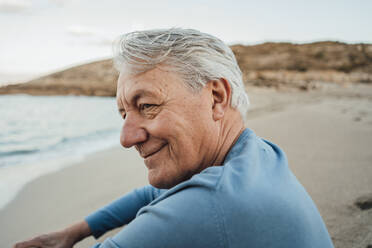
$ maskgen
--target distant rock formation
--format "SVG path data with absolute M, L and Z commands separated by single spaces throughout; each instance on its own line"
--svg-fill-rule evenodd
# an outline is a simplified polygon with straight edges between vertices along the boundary
M 306 90 L 318 87 L 323 82 L 348 83 L 358 82 L 363 83 L 372 83 L 372 44 L 349 44 L 337 42 L 326 41 L 306 44 L 276 43 L 267 43 L 251 46 L 235 45 L 231 47 L 242 70 L 244 81 L 246 85 L 282 88 L 290 87 Z M 103 60 L 75 67 L 55 73 L 21 84 L 10 85 L 0 88 L 0 94 L 12 94 L 23 93 L 35 95 L 65 95 L 69 94 L 78 95 L 111 96 L 115 96 L 118 73 L 114 69 L 111 60 Z

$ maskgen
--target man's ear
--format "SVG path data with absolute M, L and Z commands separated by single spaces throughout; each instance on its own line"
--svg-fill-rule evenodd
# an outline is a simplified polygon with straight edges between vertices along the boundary
M 229 107 L 231 99 L 231 93 L 232 93 L 230 84 L 229 83 L 226 79 L 222 78 L 219 78 L 221 79 L 211 81 L 208 83 L 211 90 L 212 96 L 212 105 L 213 119 L 216 121 L 221 119 L 224 117 L 225 113 Z

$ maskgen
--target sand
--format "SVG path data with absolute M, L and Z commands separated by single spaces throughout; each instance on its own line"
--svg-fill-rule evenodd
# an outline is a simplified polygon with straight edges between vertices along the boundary
M 325 221 L 336 248 L 365 247 L 372 244 L 372 208 L 362 210 L 355 205 L 358 198 L 364 196 L 367 203 L 372 197 L 372 151 L 370 146 L 372 142 L 372 86 L 364 85 L 349 85 L 338 87 L 330 84 L 317 91 L 306 92 L 292 91 L 280 91 L 258 88 L 249 88 L 252 106 L 245 124 L 259 135 L 279 145 L 287 154 L 291 168 L 316 203 Z M 146 170 L 141 160 L 134 150 L 125 150 L 118 147 L 97 153 L 88 157 L 82 162 L 52 174 L 41 177 L 30 183 L 17 195 L 16 199 L 0 211 L 0 221 L 2 228 L 0 235 L 0 248 L 10 247 L 16 241 L 31 237 L 35 235 L 59 229 L 79 220 L 93 211 L 134 188 L 146 184 Z M 88 247 L 96 242 L 92 237 L 74 246 L 80 248 Z

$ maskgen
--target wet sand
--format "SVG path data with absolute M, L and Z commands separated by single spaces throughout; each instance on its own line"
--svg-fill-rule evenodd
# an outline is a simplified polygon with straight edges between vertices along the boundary
M 325 221 L 336 248 L 365 247 L 372 244 L 372 208 L 368 207 L 368 202 L 372 196 L 372 86 L 364 85 L 335 87 L 327 84 L 320 90 L 310 92 L 288 91 L 278 91 L 270 89 L 254 88 L 248 89 L 252 104 L 245 126 L 254 130 L 258 135 L 279 145 L 287 154 L 291 168 L 312 197 Z M 146 171 L 141 160 L 134 150 L 127 150 L 117 147 L 87 157 L 85 161 L 52 174 L 41 177 L 28 184 L 13 201 L 0 211 L 0 221 L 2 228 L 0 235 L 0 247 L 9 247 L 16 241 L 49 231 L 57 230 L 81 219 L 93 211 L 132 189 L 147 184 Z M 74 246 L 80 248 L 88 247 L 96 242 L 92 237 Z M 354 203 L 363 196 L 367 207 L 363 211 Z

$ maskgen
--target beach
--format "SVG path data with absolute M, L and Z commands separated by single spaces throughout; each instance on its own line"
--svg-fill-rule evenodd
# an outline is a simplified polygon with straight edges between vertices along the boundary
M 372 144 L 372 86 L 365 84 L 324 84 L 315 91 L 281 90 L 251 87 L 247 89 L 253 106 L 247 115 L 246 126 L 254 130 L 256 134 L 278 145 L 286 152 L 291 169 L 306 189 L 316 204 L 326 224 L 335 246 L 339 248 L 354 247 L 367 247 L 372 244 L 372 208 L 361 209 L 355 204 L 362 196 L 367 203 L 372 193 L 372 154 L 370 145 Z M 0 235 L 0 247 L 9 247 L 17 241 L 26 239 L 38 234 L 57 230 L 80 220 L 93 211 L 135 188 L 147 184 L 146 170 L 141 159 L 134 149 L 125 150 L 119 146 L 88 156 L 81 162 L 58 171 L 38 178 L 26 185 L 13 201 L 0 210 L 0 222 L 3 229 Z M 98 242 L 92 238 L 88 238 L 74 247 L 84 248 Z M 109 233 L 98 241 L 113 234 Z

